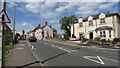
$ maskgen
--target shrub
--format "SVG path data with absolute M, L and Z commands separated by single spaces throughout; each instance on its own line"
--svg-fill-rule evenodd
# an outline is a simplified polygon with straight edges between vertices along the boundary
M 107 42 L 106 39 L 102 39 L 99 41 L 103 42 Z
M 69 40 L 70 36 L 65 34 L 64 35 L 65 40 Z
M 73 36 L 73 38 L 76 38 L 76 36 Z
M 108 38 L 107 43 L 110 43 L 110 40 Z
M 95 37 L 95 41 L 100 41 L 100 37 Z
M 81 38 L 82 43 L 87 41 L 88 39 L 83 37 L 82 40 Z
M 114 43 L 120 42 L 120 38 L 114 38 L 113 40 L 113 44 Z
M 5 48 L 5 52 L 7 52 L 9 50 L 13 49 L 15 47 L 12 45 L 6 45 Z

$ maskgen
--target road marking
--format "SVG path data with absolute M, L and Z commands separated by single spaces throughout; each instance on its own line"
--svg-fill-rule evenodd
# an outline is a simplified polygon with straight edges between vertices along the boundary
M 87 59 L 100 64 L 104 65 L 105 64 L 102 60 L 102 58 L 101 60 L 99 56 L 96 57 L 92 56 L 84 56 L 83 58 Z M 93 59 L 90 58 L 98 58 L 100 60 L 98 61 L 97 61 Z
M 22 46 L 26 46 L 23 44 L 19 45 Z
M 23 50 L 25 48 L 17 48 L 17 50 Z
M 45 44 L 47 44 L 46 41 Z
M 54 45 L 51 46 L 56 47 Z
M 32 49 L 34 49 L 34 46 L 32 46 Z
M 116 62 L 120 62 L 120 61 L 114 60 L 115 59 L 110 59 L 103 57 L 99 56 L 99 57 L 104 59 L 109 60 Z

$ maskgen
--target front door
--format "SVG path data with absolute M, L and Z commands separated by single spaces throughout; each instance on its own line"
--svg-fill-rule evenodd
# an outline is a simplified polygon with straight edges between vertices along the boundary
M 90 32 L 90 34 L 89 38 L 92 39 L 93 39 L 93 32 Z

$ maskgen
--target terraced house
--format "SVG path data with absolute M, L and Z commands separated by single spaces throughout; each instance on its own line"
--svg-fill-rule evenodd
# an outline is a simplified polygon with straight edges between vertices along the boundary
M 112 39 L 120 37 L 120 15 L 117 13 L 111 13 L 107 12 L 109 13 L 103 13 L 95 15 L 92 15 L 86 18 L 79 17 L 79 20 L 78 21 L 73 23 L 71 26 L 71 38 L 74 34 L 77 38 L 78 37 L 82 38 L 84 36 L 86 38 L 90 39 L 94 39 L 96 37 L 100 37 L 102 39 L 108 39 L 112 40 Z

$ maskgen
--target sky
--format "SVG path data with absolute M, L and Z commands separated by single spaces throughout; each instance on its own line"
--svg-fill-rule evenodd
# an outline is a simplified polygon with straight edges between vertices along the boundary
M 83 18 L 88 17 L 88 16 L 97 14 L 102 13 L 107 13 L 109 11 L 111 13 L 118 13 L 118 2 L 105 2 L 107 1 L 99 2 L 70 2 L 69 1 L 63 2 L 54 2 L 42 1 L 40 2 L 16 2 L 16 9 L 15 13 L 16 15 L 15 20 L 16 24 L 15 28 L 16 26 L 16 32 L 22 34 L 22 30 L 25 30 L 26 33 L 31 30 L 33 30 L 36 26 L 37 28 L 38 24 L 41 24 L 41 26 L 45 25 L 46 20 L 47 21 L 49 26 L 53 26 L 51 27 L 57 29 L 58 33 L 63 34 L 61 33 L 65 33 L 60 29 L 59 23 L 59 19 L 60 21 L 61 17 L 68 16 L 72 16 L 70 15 L 75 14 L 75 15 L 78 19 L 80 15 Z M 6 7 L 6 11 L 12 23 L 10 24 L 8 24 L 11 29 L 13 29 L 13 19 L 14 11 L 13 13 L 14 8 L 14 4 L 11 0 L 11 2 L 7 2 Z M 0 10 L 1 8 L 1 0 L 0 2 Z

